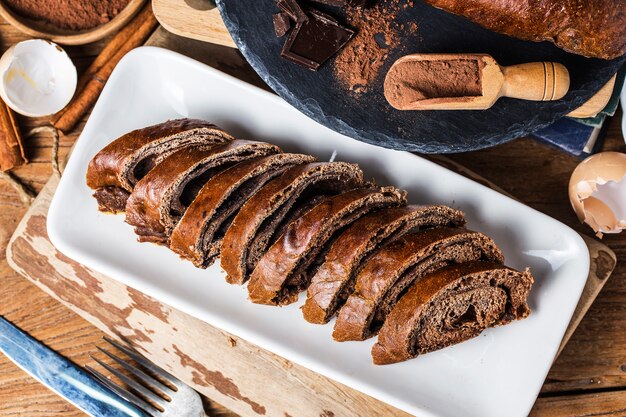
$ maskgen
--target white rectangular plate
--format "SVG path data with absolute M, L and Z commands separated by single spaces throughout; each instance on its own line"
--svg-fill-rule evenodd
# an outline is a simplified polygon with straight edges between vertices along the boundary
M 413 154 L 374 147 L 351 139 L 323 127 L 289 106 L 280 98 L 171 51 L 146 46 L 129 53 L 116 67 L 77 143 L 51 205 L 48 220 L 48 233 L 55 246 L 67 256 L 187 313 L 293 361 L 417 416 L 474 416 L 479 417 L 524 416 L 529 412 L 554 358 L 585 283 L 589 267 L 588 250 L 578 234 L 552 218 Z M 131 130 L 182 116 L 210 120 L 241 138 L 267 140 L 289 151 L 308 152 L 324 160 L 336 151 L 338 160 L 360 163 L 367 176 L 374 177 L 381 185 L 390 184 L 407 189 L 412 203 L 446 203 L 466 212 L 470 228 L 490 235 L 502 249 L 510 266 L 520 269 L 530 266 L 536 279 L 529 301 L 533 311 L 528 319 L 488 331 L 473 340 L 399 364 L 374 367 L 369 352 L 374 341 L 339 343 L 331 341 L 332 324 L 321 326 L 306 323 L 298 309 L 304 300 L 283 309 L 249 303 L 245 287 L 227 285 L 219 265 L 201 271 L 163 247 L 138 243 L 131 227 L 121 217 L 101 214 L 84 180 L 88 162 L 100 149 L 119 136 Z

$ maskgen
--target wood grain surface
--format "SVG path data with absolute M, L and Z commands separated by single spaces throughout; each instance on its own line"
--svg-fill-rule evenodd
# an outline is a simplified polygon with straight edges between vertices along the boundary
M 402 416 L 406 414 L 305 369 L 156 301 L 107 277 L 89 270 L 65 257 L 54 248 L 48 238 L 45 225 L 48 206 L 58 183 L 54 176 L 40 193 L 18 226 L 8 247 L 7 256 L 10 265 L 37 285 L 106 332 L 125 339 L 152 360 L 186 381 L 199 391 L 221 402 L 244 415 L 262 414 L 275 415 L 286 413 L 290 415 L 315 416 L 328 412 L 343 416 L 386 415 Z M 580 317 L 573 321 L 568 332 L 569 336 L 599 290 L 598 275 L 591 274 L 585 296 L 580 304 Z M 600 251 L 609 257 L 608 272 L 614 264 L 614 254 L 607 247 L 592 239 L 588 240 L 593 260 L 597 261 Z M 266 406 L 264 402 L 271 398 L 274 392 L 290 390 L 290 397 L 273 398 Z M 458 172 L 461 167 L 446 159 L 438 160 Z M 484 180 L 465 170 L 464 174 L 484 183 Z M 258 381 L 273 380 L 271 387 Z
M 562 416 L 603 415 L 624 416 L 626 407 L 626 293 L 626 269 L 623 262 L 618 264 L 614 277 L 607 284 L 552 369 L 532 415 Z M 468 167 L 501 186 L 523 201 L 575 227 L 580 231 L 590 233 L 584 226 L 578 225 L 567 200 L 567 183 L 569 176 L 578 160 L 526 139 L 522 139 L 506 145 L 483 151 L 454 156 L 454 160 Z M 0 263 L 0 313 L 35 336 L 79 364 L 89 363 L 88 355 L 93 354 L 101 333 L 95 328 L 8 268 L 6 261 L 2 256 Z M 0 415 L 50 415 L 63 411 L 68 415 L 81 415 L 79 412 L 18 370 L 4 358 L 0 356 Z M 15 174 L 26 181 L 37 192 L 47 180 L 50 170 L 48 163 L 50 144 L 48 138 L 40 137 L 27 141 L 29 156 L 35 161 L 30 165 L 16 170 Z M 25 210 L 15 192 L 4 183 L 0 183 L 0 248 L 4 248 L 9 237 Z M 606 149 L 625 151 L 616 117 L 609 124 Z M 610 236 L 605 239 L 621 260 L 626 254 L 626 238 L 622 236 Z M 99 46 L 95 45 L 70 51 L 78 63 L 87 63 Z M 3 49 L 20 38 L 4 25 L 0 27 Z M 237 68 L 235 52 L 221 69 L 231 72 Z M 62 154 L 66 153 L 76 136 L 62 138 Z M 45 122 L 21 120 L 23 127 Z M 205 53 L 210 56 L 218 51 L 207 47 Z
M 223 22 L 217 8 L 211 5 L 211 2 L 204 0 L 153 0 L 153 7 L 155 15 L 163 27 L 172 33 L 189 38 L 209 42 L 220 45 L 236 48 L 235 44 Z

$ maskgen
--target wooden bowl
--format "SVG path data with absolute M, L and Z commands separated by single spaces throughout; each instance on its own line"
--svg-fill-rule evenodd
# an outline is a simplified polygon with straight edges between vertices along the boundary
M 15 13 L 7 7 L 4 1 L 0 0 L 0 15 L 12 25 L 22 32 L 34 37 L 35 38 L 47 39 L 59 44 L 68 45 L 81 45 L 97 41 L 110 34 L 115 32 L 125 25 L 141 8 L 146 0 L 130 0 L 124 9 L 110 21 L 106 23 L 84 31 L 74 31 L 59 28 L 47 23 L 26 18 Z

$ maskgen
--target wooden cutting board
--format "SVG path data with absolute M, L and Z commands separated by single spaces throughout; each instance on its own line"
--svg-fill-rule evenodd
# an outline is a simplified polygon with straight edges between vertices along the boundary
M 207 0 L 152 0 L 153 12 L 163 27 L 169 31 L 177 35 L 197 40 L 214 43 L 220 45 L 236 48 L 236 45 L 223 22 L 218 9 Z
M 53 177 L 43 189 L 15 231 L 7 250 L 7 259 L 11 267 L 56 299 L 105 332 L 124 339 L 149 359 L 192 386 L 196 390 L 242 416 L 266 415 L 279 416 L 361 417 L 366 416 L 408 416 L 404 412 L 289 361 L 166 305 L 109 277 L 88 269 L 58 252 L 49 240 L 46 229 L 46 218 L 51 199 L 59 181 Z M 611 273 L 616 263 L 615 255 L 609 248 L 593 239 L 585 238 L 591 254 L 591 270 L 582 296 L 562 342 L 559 352 L 565 345 Z M 490 184 L 448 160 L 437 158 L 437 162 L 485 184 Z M 290 395 L 276 395 L 282 392 Z
M 15 231 L 7 250 L 7 259 L 13 268 L 55 298 L 107 333 L 125 339 L 151 360 L 185 381 L 199 391 L 240 415 L 297 416 L 364 416 L 368 415 L 403 416 L 407 414 L 390 406 L 291 362 L 185 314 L 97 272 L 88 269 L 66 257 L 55 249 L 48 239 L 46 228 L 46 216 L 51 199 L 58 182 L 53 177 L 39 195 Z M 586 238 L 592 257 L 590 274 L 580 302 L 562 343 L 565 344 L 615 267 L 615 255 L 609 248 L 593 239 Z M 148 44 L 168 47 L 200 60 L 210 59 L 212 50 L 198 48 L 158 30 Z M 497 188 L 483 179 L 445 158 L 437 157 L 436 162 L 484 184 Z M 232 49 L 233 57 L 226 56 L 222 61 L 224 66 L 231 71 L 237 66 L 236 51 Z M 243 68 L 235 72 L 253 82 L 258 79 Z

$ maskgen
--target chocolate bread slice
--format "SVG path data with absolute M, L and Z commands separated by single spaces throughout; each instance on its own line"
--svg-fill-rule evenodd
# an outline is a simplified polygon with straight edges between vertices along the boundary
M 187 147 L 172 154 L 163 160 L 135 185 L 134 189 L 127 202 L 126 209 L 126 222 L 134 226 L 140 241 L 148 241 L 156 243 L 167 243 L 173 229 L 201 188 L 210 178 L 236 163 L 266 155 L 282 152 L 277 146 L 263 142 L 235 140 L 226 144 L 207 148 Z
M 436 228 L 408 234 L 388 244 L 370 258 L 358 275 L 354 291 L 339 311 L 332 338 L 338 341 L 364 340 L 370 337 L 380 329 L 388 313 L 409 286 L 426 274 L 450 264 L 481 260 L 503 263 L 503 256 L 492 240 L 481 233 L 458 228 Z
M 310 282 L 311 272 L 309 268 L 331 238 L 333 234 L 369 212 L 384 208 L 406 204 L 406 193 L 393 187 L 361 188 L 326 198 L 299 218 L 293 221 L 263 256 L 251 275 L 248 287 L 250 301 L 261 304 L 280 305 L 293 303 L 297 300 L 299 292 L 306 288 Z
M 191 119 L 177 119 L 129 132 L 112 142 L 95 155 L 89 164 L 86 176 L 87 185 L 91 188 L 96 190 L 93 196 L 98 200 L 100 211 L 111 212 L 124 212 L 126 201 L 136 183 L 142 178 L 157 164 L 166 157 L 185 146 L 196 145 L 206 146 L 225 143 L 234 139 L 228 134 L 214 125 L 203 120 Z
M 184 258 L 190 260 L 198 267 L 205 268 L 210 265 L 219 253 L 223 236 L 232 220 L 233 216 L 248 199 L 269 181 L 279 175 L 292 166 L 314 162 L 315 158 L 307 155 L 286 153 L 267 156 L 239 163 L 215 176 L 204 185 L 173 231 L 170 240 L 170 248 Z
M 429 206 L 411 205 L 403 207 L 391 208 L 371 213 L 356 221 L 337 237 L 330 248 L 323 263 L 312 278 L 307 291 L 307 299 L 302 308 L 304 318 L 311 323 L 323 324 L 328 322 L 336 313 L 354 289 L 357 274 L 368 258 L 376 249 L 407 233 L 434 227 L 456 227 L 465 225 L 464 213 L 446 206 Z
M 521 272 L 496 263 L 478 261 L 470 263 L 451 265 L 431 273 L 412 285 L 389 314 L 379 333 L 377 342 L 372 349 L 373 362 L 380 365 L 400 362 L 433 351 L 465 341 L 478 335 L 486 328 L 504 324 L 527 317 L 531 313 L 526 301 L 534 280 L 529 270 Z
M 335 194 L 361 186 L 363 182 L 363 174 L 356 164 L 341 162 L 318 162 L 290 168 L 279 177 L 269 182 L 245 203 L 236 216 L 224 237 L 221 250 L 221 265 L 227 274 L 227 281 L 234 284 L 243 284 L 269 246 L 276 231 L 286 219 L 292 218 L 288 215 L 317 196 L 327 194 Z

